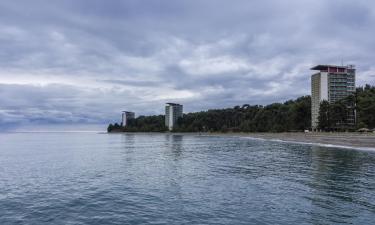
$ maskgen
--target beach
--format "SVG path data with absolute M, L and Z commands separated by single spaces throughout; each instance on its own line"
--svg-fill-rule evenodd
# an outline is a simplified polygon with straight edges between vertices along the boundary
M 312 132 L 308 133 L 298 132 L 288 132 L 286 133 L 238 133 L 218 134 L 221 135 L 225 135 L 245 137 L 258 138 L 268 140 L 303 143 L 315 144 L 330 145 L 343 147 L 364 148 L 375 149 L 375 133 L 344 133 Z
M 351 148 L 362 149 L 375 150 L 375 133 L 371 133 L 337 132 L 312 132 L 306 133 L 302 132 L 298 132 L 264 133 L 259 133 L 231 132 L 227 133 L 215 132 L 204 132 L 200 133 L 192 132 L 193 133 L 185 132 L 165 132 L 167 133 L 177 135 L 197 135 L 220 136 L 245 137 L 252 138 L 275 141 L 281 141 L 286 142 L 308 144 L 317 145 L 321 145 L 334 147 Z M 138 133 L 148 134 L 165 133 L 163 132 L 128 132 L 112 131 L 111 133 L 121 133 L 140 134 Z

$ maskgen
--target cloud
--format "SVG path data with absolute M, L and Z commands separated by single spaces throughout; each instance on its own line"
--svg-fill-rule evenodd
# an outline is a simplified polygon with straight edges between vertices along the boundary
M 248 103 L 253 104 L 266 104 L 310 94 L 310 68 L 316 64 L 356 64 L 358 73 L 357 78 L 358 86 L 367 83 L 375 84 L 375 71 L 372 60 L 375 55 L 374 46 L 375 4 L 370 1 L 314 0 L 281 2 L 276 0 L 258 1 L 239 0 L 234 2 L 219 0 L 191 1 L 159 1 L 131 0 L 110 2 L 97 0 L 87 1 L 70 0 L 56 2 L 13 0 L 0 1 L 0 123 L 0 127 L 12 124 L 39 124 L 104 123 L 119 120 L 120 110 L 131 110 L 144 115 L 163 113 L 163 104 L 168 101 L 183 102 L 185 111 L 194 111 L 227 107 Z

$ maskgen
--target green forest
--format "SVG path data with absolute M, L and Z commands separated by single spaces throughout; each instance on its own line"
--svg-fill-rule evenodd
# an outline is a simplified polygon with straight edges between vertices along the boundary
M 319 117 L 319 129 L 326 131 L 340 131 L 355 130 L 361 128 L 375 128 L 375 86 L 366 85 L 366 86 L 357 88 L 355 96 L 349 96 L 346 98 L 331 104 L 326 101 L 323 101 L 320 106 Z M 349 109 L 348 106 L 353 106 L 356 110 L 356 127 L 348 127 L 345 123 Z
M 266 106 L 245 104 L 241 106 L 236 106 L 232 108 L 220 109 L 213 109 L 206 111 L 188 113 L 178 120 L 177 125 L 172 132 L 282 132 L 303 131 L 311 128 L 311 100 L 310 96 L 304 96 L 296 99 L 287 101 L 283 103 L 274 103 Z M 323 130 L 327 131 L 334 130 L 354 130 L 360 128 L 375 128 L 375 86 L 365 85 L 367 86 L 357 88 L 356 94 L 333 104 L 326 102 L 322 102 L 319 118 L 319 127 Z M 135 119 L 129 120 L 127 126 L 122 128 L 120 124 L 110 124 L 108 127 L 108 132 L 163 132 L 167 131 L 164 114 L 155 116 L 140 116 Z M 347 113 L 347 104 L 353 104 L 356 108 L 357 114 L 357 126 L 353 127 L 337 126 Z

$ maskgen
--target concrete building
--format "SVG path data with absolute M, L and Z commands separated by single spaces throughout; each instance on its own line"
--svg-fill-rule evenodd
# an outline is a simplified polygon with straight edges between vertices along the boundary
M 320 104 L 323 100 L 333 103 L 346 97 L 355 94 L 355 69 L 354 65 L 345 66 L 323 65 L 318 65 L 310 69 L 313 70 L 319 71 L 311 76 L 311 101 L 312 107 L 311 111 L 312 121 L 312 130 L 317 130 L 318 124 L 318 120 Z M 347 106 L 350 108 L 347 120 L 347 125 L 355 125 L 355 111 L 353 106 Z
M 135 118 L 135 114 L 134 112 L 124 111 L 122 113 L 122 125 L 123 127 L 127 126 L 128 122 L 129 119 L 133 119 Z
M 165 110 L 165 122 L 166 128 L 167 126 L 169 130 L 172 130 L 178 119 L 179 118 L 183 116 L 183 105 L 182 105 L 175 103 L 166 103 Z

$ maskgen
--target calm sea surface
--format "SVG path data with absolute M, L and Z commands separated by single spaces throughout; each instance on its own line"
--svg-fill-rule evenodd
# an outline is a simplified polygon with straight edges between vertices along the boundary
M 0 224 L 101 224 L 260 224 L 375 224 L 375 152 L 321 147 L 256 140 L 244 138 L 162 134 L 110 134 L 82 133 L 12 133 L 0 135 Z

